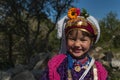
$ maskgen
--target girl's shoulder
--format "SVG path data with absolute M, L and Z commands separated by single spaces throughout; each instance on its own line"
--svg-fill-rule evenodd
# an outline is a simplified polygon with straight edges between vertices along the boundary
M 50 80 L 57 79 L 55 80 L 60 80 L 60 77 L 58 71 L 57 73 L 57 69 L 63 61 L 67 56 L 64 54 L 58 54 L 60 55 L 56 55 L 51 59 L 50 59 L 48 63 L 49 73 L 49 78 Z M 53 76 L 54 76 L 54 77 L 53 78 Z
M 48 62 L 48 66 L 51 66 L 56 67 L 54 66 L 58 67 L 67 56 L 64 54 L 60 54 L 53 56 Z
M 95 61 L 95 64 L 96 68 L 100 70 L 101 71 L 106 71 L 106 70 L 102 64 L 101 62 L 97 61 Z
M 104 66 L 103 66 L 101 62 L 95 61 L 95 65 L 97 69 L 98 76 L 100 80 L 106 80 L 107 76 L 108 78 L 108 73 Z

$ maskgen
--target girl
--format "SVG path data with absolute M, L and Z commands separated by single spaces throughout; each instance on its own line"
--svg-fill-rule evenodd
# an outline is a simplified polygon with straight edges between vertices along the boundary
M 59 37 L 62 37 L 61 49 L 60 52 L 61 54 L 54 56 L 48 63 L 48 67 L 44 75 L 43 76 L 42 80 L 106 80 L 107 78 L 107 72 L 100 62 L 95 61 L 95 59 L 90 56 L 89 55 L 90 50 L 93 45 L 98 41 L 100 35 L 100 31 L 98 23 L 94 17 L 90 16 L 85 12 L 79 12 L 81 11 L 77 8 L 70 8 L 69 12 L 68 10 L 68 14 L 67 18 L 66 16 L 58 22 L 58 33 Z

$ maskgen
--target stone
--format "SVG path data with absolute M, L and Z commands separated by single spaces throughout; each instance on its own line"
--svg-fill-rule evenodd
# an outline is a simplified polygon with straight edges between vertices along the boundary
M 11 75 L 10 74 L 6 72 L 0 71 L 0 80 L 10 80 L 11 79 Z
M 35 80 L 34 76 L 33 75 L 30 71 L 25 71 L 23 72 L 22 72 L 16 75 L 11 79 L 13 80 Z

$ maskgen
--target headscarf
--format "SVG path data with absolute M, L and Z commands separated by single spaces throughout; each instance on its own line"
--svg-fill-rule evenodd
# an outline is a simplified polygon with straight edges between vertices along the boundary
M 89 33 L 93 35 L 94 35 L 94 43 L 97 43 L 98 39 L 99 41 L 100 33 L 100 28 L 98 22 L 93 16 L 89 15 L 85 9 L 82 10 L 84 11 L 80 11 L 80 9 L 78 8 L 71 8 L 68 10 L 68 14 L 61 19 L 57 22 L 57 36 L 60 40 L 61 38 L 61 48 L 59 53 L 66 53 L 66 39 L 65 37 L 70 30 L 75 29 L 81 29 L 79 30 L 87 32 Z

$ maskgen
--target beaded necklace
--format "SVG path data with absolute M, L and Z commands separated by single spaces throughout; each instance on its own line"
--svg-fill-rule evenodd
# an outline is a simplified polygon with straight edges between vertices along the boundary
M 87 69 L 90 63 L 91 59 L 91 56 L 90 58 L 88 54 L 87 57 L 85 59 L 81 60 L 73 59 L 70 54 L 66 55 L 68 56 L 68 80 L 72 80 L 71 68 L 72 70 L 73 68 L 76 72 L 80 72 L 82 68 L 83 69 Z
M 76 72 L 80 72 L 82 68 L 83 69 L 87 69 L 88 65 L 89 67 L 90 59 L 86 57 L 87 58 L 81 61 L 77 60 L 79 61 L 75 60 L 74 61 L 74 69 Z

